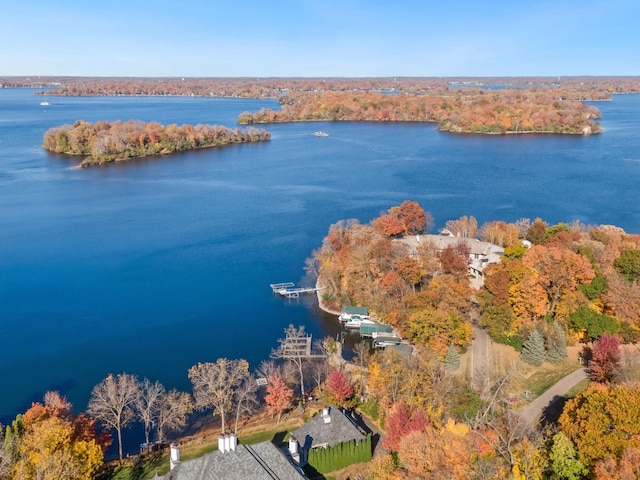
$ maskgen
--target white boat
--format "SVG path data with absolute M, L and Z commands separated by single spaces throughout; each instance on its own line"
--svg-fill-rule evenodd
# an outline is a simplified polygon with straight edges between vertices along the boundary
M 328 133 L 320 131 L 316 131 L 315 133 L 314 131 L 314 136 L 323 137 L 328 137 L 329 135 Z
M 49 102 L 43 101 L 45 102 L 41 102 L 40 105 L 43 106 L 49 106 L 50 104 Z
M 367 315 L 366 315 L 342 313 L 339 317 L 339 321 L 344 322 L 348 322 L 352 319 L 357 320 L 368 320 L 371 318 Z
M 377 323 L 367 318 L 357 316 L 353 315 L 345 324 L 345 328 L 359 328 L 363 324 L 373 324 Z

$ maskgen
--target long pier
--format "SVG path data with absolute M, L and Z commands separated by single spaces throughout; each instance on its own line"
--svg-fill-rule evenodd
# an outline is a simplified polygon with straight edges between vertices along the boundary
M 294 282 L 285 282 L 281 283 L 269 284 L 274 294 L 278 294 L 284 297 L 289 298 L 298 298 L 300 294 L 314 293 L 318 291 L 323 289 L 325 287 L 297 287 L 296 289 Z

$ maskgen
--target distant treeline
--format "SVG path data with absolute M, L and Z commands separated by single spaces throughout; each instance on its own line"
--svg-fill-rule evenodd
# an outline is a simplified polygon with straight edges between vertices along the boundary
M 0 87 L 21 87 L 54 88 L 40 93 L 51 95 L 76 96 L 133 95 L 181 95 L 256 98 L 275 98 L 294 93 L 343 92 L 396 92 L 411 95 L 442 95 L 470 88 L 488 88 L 537 89 L 552 92 L 552 98 L 576 100 L 607 100 L 615 93 L 640 93 L 640 77 L 433 77 L 323 78 L 186 78 L 166 77 L 151 78 L 131 77 L 6 77 L 0 77 Z
M 156 122 L 145 123 L 133 121 L 123 122 L 119 121 L 113 122 L 100 121 L 93 124 L 80 120 L 71 125 L 65 125 L 52 128 L 45 133 L 43 147 L 52 152 L 86 156 L 80 166 L 85 166 L 146 156 L 172 153 L 222 145 L 270 140 L 270 134 L 264 130 L 253 128 L 232 130 L 223 126 L 200 125 L 193 126 L 187 124 L 180 126 L 173 124 L 164 126 Z
M 459 88 L 446 95 L 414 95 L 350 92 L 331 92 L 298 94 L 281 97 L 282 110 L 263 109 L 256 113 L 244 112 L 238 119 L 239 124 L 256 124 L 305 121 L 433 122 L 439 124 L 439 129 L 444 131 L 494 134 L 517 133 L 591 134 L 601 132 L 600 125 L 592 120 L 601 116 L 599 110 L 580 101 L 568 100 L 551 90 L 491 90 L 472 88 Z

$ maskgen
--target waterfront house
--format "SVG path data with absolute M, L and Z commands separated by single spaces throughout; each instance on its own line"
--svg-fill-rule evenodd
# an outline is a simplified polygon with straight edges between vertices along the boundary
M 163 476 L 154 476 L 153 480 L 250 480 L 303 480 L 307 478 L 287 449 L 282 450 L 269 441 L 259 443 L 251 445 L 237 444 L 237 437 L 233 434 L 219 436 L 218 450 L 189 461 L 181 462 L 179 458 L 179 448 L 176 444 L 171 445 L 170 461 L 171 471 Z

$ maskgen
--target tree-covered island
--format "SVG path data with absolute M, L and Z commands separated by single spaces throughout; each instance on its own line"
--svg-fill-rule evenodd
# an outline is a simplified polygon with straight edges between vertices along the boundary
M 233 130 L 223 126 L 201 125 L 192 126 L 187 124 L 180 126 L 173 124 L 164 126 L 156 122 L 145 123 L 134 121 L 120 122 L 122 121 L 110 122 L 102 121 L 91 123 L 79 119 L 73 124 L 51 128 L 44 135 L 43 147 L 52 152 L 85 156 L 80 166 L 85 167 L 115 161 L 127 160 L 133 158 L 168 154 L 203 148 L 233 144 L 264 141 L 270 140 L 270 134 L 264 130 L 253 128 Z
M 437 123 L 439 130 L 460 133 L 485 134 L 569 134 L 588 135 L 602 132 L 599 123 L 593 120 L 601 117 L 599 110 L 578 100 L 570 100 L 549 90 L 526 90 L 516 89 L 494 90 L 460 88 L 436 94 L 432 93 L 418 95 L 369 92 L 296 92 L 279 98 L 281 110 L 263 109 L 255 113 L 243 112 L 238 119 L 238 124 L 256 124 L 313 121 L 421 122 Z

